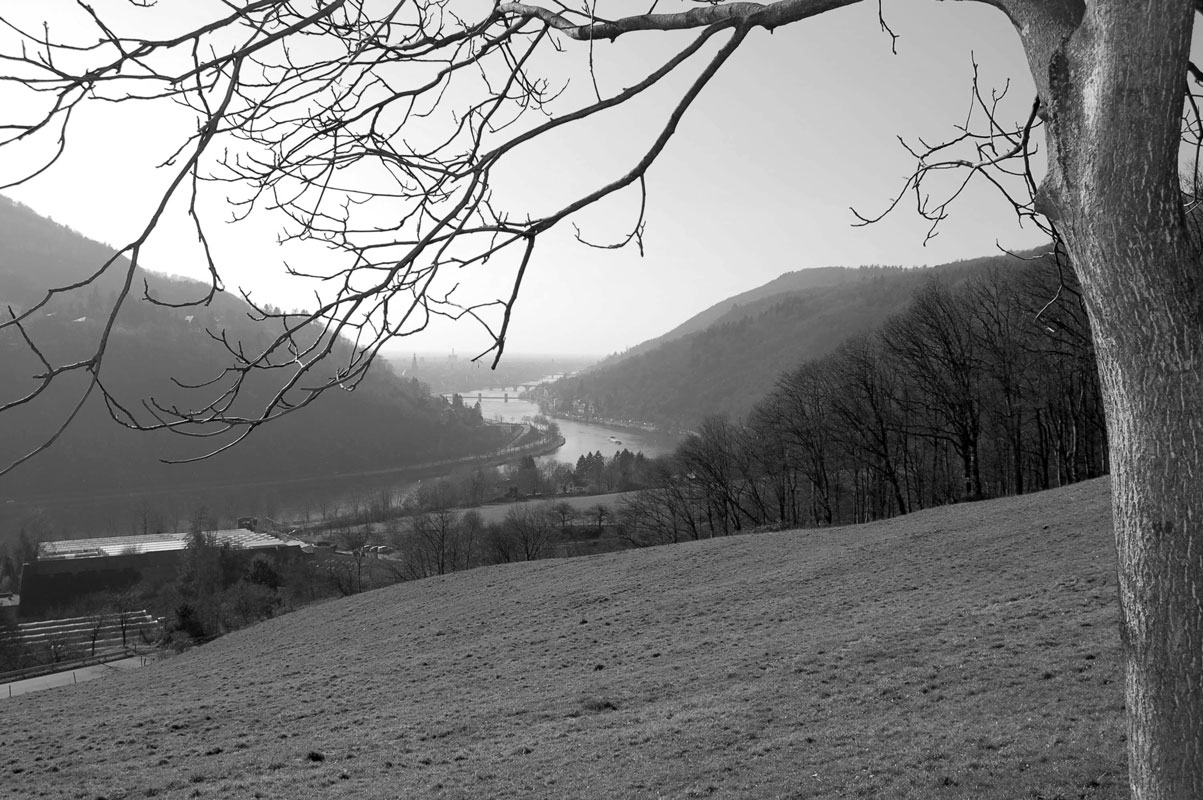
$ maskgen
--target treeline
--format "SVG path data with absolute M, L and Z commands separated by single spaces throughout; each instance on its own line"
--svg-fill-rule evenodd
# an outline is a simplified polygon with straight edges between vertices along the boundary
M 399 580 L 411 580 L 489 565 L 601 552 L 625 546 L 611 524 L 616 516 L 605 503 L 575 504 L 551 492 L 539 500 L 511 503 L 499 519 L 486 520 L 478 509 L 458 510 L 456 489 L 450 481 L 423 486 L 411 499 L 411 513 L 375 535 L 375 539 L 386 541 L 393 552 L 388 560 Z M 579 471 L 583 481 L 600 461 L 599 475 L 634 475 L 633 464 L 652 470 L 656 462 L 625 450 L 606 460 L 598 454 L 581 458 L 578 470 L 568 470 L 569 475 Z M 366 532 L 345 534 L 341 542 L 350 547 L 363 547 L 373 536 Z M 560 464 L 553 471 L 562 474 L 566 465 Z
M 667 429 L 695 429 L 707 416 L 722 414 L 742 419 L 772 389 L 779 374 L 796 364 L 826 356 L 851 337 L 873 331 L 889 317 L 904 310 L 912 293 L 934 274 L 954 285 L 993 265 L 1022 263 L 1015 257 L 1002 255 L 942 265 L 931 269 L 868 268 L 828 270 L 827 280 L 816 284 L 799 279 L 811 270 L 788 274 L 761 288 L 729 300 L 679 328 L 679 338 L 661 338 L 634 348 L 629 354 L 548 386 L 540 398 L 558 412 L 598 418 L 650 422 Z
M 345 563 L 333 573 L 342 592 L 350 594 L 364 587 L 443 574 L 493 564 L 599 552 L 625 546 L 611 507 L 578 496 L 632 490 L 652 486 L 663 466 L 658 460 L 624 449 L 606 458 L 599 451 L 580 456 L 575 466 L 550 460 L 538 462 L 529 456 L 502 469 L 478 468 L 424 483 L 403 499 L 381 496 L 367 506 L 361 522 L 346 521 L 327 529 L 322 538 L 357 557 L 353 564 Z M 509 501 L 502 515 L 485 516 L 473 506 Z M 366 565 L 384 578 L 361 575 Z
M 780 377 L 774 389 L 740 422 L 712 416 L 678 449 L 672 466 L 660 471 L 658 484 L 624 506 L 622 527 L 634 543 L 647 544 L 728 534 L 763 526 L 789 527 L 863 522 L 953 502 L 1042 490 L 1105 474 L 1108 470 L 1105 424 L 1089 324 L 1072 276 L 1045 259 L 1005 268 L 992 265 L 954 287 L 933 278 L 916 291 L 910 305 L 875 331 L 852 338 L 827 357 L 804 363 Z

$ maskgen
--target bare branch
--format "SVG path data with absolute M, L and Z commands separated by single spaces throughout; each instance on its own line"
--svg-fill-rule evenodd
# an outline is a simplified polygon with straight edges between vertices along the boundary
M 1035 208 L 1037 185 L 1031 169 L 1031 156 L 1035 149 L 1031 134 L 1040 126 L 1041 99 L 1036 96 L 1024 123 L 1006 126 L 999 118 L 999 105 L 1006 93 L 1006 89 L 987 98 L 981 93 L 977 62 L 973 66 L 970 108 L 957 136 L 934 145 L 921 142 L 921 147 L 913 148 L 899 138 L 900 143 L 918 161 L 915 171 L 905 179 L 903 188 L 880 213 L 868 217 L 853 209 L 857 227 L 876 223 L 896 209 L 905 197 L 913 195 L 916 213 L 930 222 L 927 241 L 937 235 L 940 224 L 948 217 L 949 210 L 974 179 L 984 180 L 995 188 L 1011 206 L 1020 222 L 1030 221 L 1052 238 L 1056 236 L 1053 227 Z M 924 189 L 928 183 L 942 174 L 956 174 L 960 176 L 951 188 L 940 190 L 937 200 Z M 953 154 L 969 149 L 973 158 L 959 157 Z M 1022 182 L 1022 191 L 1014 186 L 1016 177 Z M 984 124 L 979 128 L 976 121 L 979 116 Z
M 519 3 L 503 3 L 499 7 L 504 15 L 538 19 L 573 39 L 584 40 L 606 39 L 613 40 L 624 34 L 639 31 L 660 31 L 693 29 L 738 22 L 742 25 L 771 29 L 860 2 L 862 0 L 780 0 L 769 4 L 735 2 L 715 4 L 678 13 L 662 14 L 649 13 L 606 22 L 593 22 L 586 18 L 576 22 L 568 13 L 555 12 L 543 7 Z

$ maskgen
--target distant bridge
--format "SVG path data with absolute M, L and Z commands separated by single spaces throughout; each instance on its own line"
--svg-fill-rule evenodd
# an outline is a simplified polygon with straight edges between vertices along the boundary
M 478 400 L 501 400 L 506 402 L 510 399 L 518 399 L 518 395 L 531 391 L 551 379 L 565 377 L 565 373 L 542 381 L 517 384 L 513 385 L 491 386 L 486 390 L 489 394 L 481 392 L 476 393 L 464 392 L 448 392 L 441 395 L 446 399 L 450 400 L 453 394 L 459 394 L 465 401 Z
M 459 394 L 465 403 L 469 403 L 480 400 L 500 400 L 507 402 L 511 399 L 519 400 L 519 392 L 512 394 L 506 393 L 498 395 L 494 395 L 479 393 L 472 394 L 464 393 L 447 393 L 442 395 L 443 399 L 450 400 L 454 394 Z

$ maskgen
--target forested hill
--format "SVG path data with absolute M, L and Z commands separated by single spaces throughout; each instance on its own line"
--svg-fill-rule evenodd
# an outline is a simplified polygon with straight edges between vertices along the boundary
M 555 383 L 549 391 L 560 410 L 586 410 L 600 417 L 651 422 L 662 426 L 691 428 L 709 414 L 745 415 L 772 387 L 780 374 L 803 361 L 824 356 L 850 337 L 873 329 L 907 305 L 914 290 L 935 274 L 955 284 L 991 265 L 1022 264 L 1018 257 L 1001 255 L 957 262 L 930 268 L 865 267 L 857 268 L 833 267 L 787 273 L 760 287 L 713 306 L 664 335 L 607 360 L 581 375 Z
M 702 331 L 720 322 L 734 322 L 756 312 L 762 300 L 857 282 L 860 278 L 859 269 L 844 267 L 821 267 L 786 273 L 761 286 L 726 299 L 697 314 L 663 335 L 643 342 L 619 354 L 613 355 L 602 361 L 599 366 L 608 366 L 652 350 L 662 345 Z
M 193 465 L 165 466 L 158 459 L 199 454 L 208 441 L 129 431 L 112 422 L 98 397 L 93 397 L 63 437 L 45 453 L 0 479 L 0 502 L 48 498 L 257 482 L 390 468 L 489 449 L 498 434 L 428 394 L 416 381 L 401 380 L 382 362 L 355 392 L 329 392 L 303 411 L 259 429 L 246 443 L 219 457 Z M 165 309 L 139 300 L 126 305 L 113 332 L 101 375 L 107 386 L 133 409 L 147 396 L 169 403 L 181 398 L 170 378 L 193 381 L 215 377 L 229 362 L 229 354 L 205 332 L 222 330 L 251 349 L 271 332 L 248 315 L 249 306 L 230 293 L 220 293 L 208 307 Z M 81 280 L 111 255 L 111 248 L 91 241 L 0 197 L 0 308 L 26 309 L 43 296 L 46 287 Z M 29 320 L 27 331 L 48 355 L 83 357 L 90 353 L 118 285 L 111 279 L 55 300 Z M 0 417 L 0 454 L 5 462 L 35 446 L 63 419 L 80 395 L 83 384 L 78 381 Z M 0 337 L 0 404 L 29 392 L 42 366 L 16 331 L 9 328 Z M 206 286 L 146 272 L 152 294 L 172 299 L 204 296 Z M 263 381 L 250 387 L 246 410 L 263 401 L 274 388 Z

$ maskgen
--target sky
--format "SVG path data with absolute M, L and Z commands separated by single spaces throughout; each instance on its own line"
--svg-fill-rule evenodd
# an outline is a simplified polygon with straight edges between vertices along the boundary
M 645 250 L 597 250 L 577 243 L 568 224 L 541 239 L 516 305 L 507 347 L 511 353 L 608 354 L 660 335 L 718 301 L 768 282 L 784 272 L 828 265 L 929 265 L 1042 244 L 1044 238 L 1030 223 L 1021 229 L 1011 208 L 988 185 L 973 186 L 957 201 L 935 240 L 924 242 L 929 225 L 906 202 L 881 223 L 859 228 L 850 207 L 869 215 L 885 209 L 915 165 L 898 140 L 935 142 L 953 136 L 968 112 L 975 59 L 983 92 L 1007 90 L 1001 118 L 1020 122 L 1035 96 L 1017 36 L 1002 13 L 983 4 L 885 1 L 883 14 L 899 37 L 896 55 L 878 23 L 876 3 L 864 3 L 770 32 L 755 30 L 686 114 L 673 139 L 648 174 Z M 118 246 L 136 236 L 168 174 L 159 168 L 190 123 L 182 111 L 159 104 L 137 109 L 109 104 L 87 110 L 68 139 L 65 158 L 35 181 L 5 194 L 89 237 Z M 638 104 L 544 142 L 522 148 L 499 174 L 498 202 L 537 213 L 619 175 L 643 152 L 680 88 L 680 81 Z M 312 288 L 282 275 L 282 257 L 321 260 L 322 251 L 285 252 L 275 243 L 281 222 L 266 215 L 212 230 L 227 286 L 248 289 L 256 299 L 286 308 L 312 306 Z M 628 86 L 689 41 L 689 34 L 649 32 L 594 46 L 594 67 L 602 92 Z M 146 267 L 201 278 L 203 267 L 179 205 L 143 254 Z M 488 335 L 469 321 L 440 326 L 389 346 L 392 351 L 477 353 L 488 347 Z M 635 218 L 640 200 L 632 190 L 582 214 L 575 220 L 589 240 L 612 241 Z M 565 40 L 565 53 L 538 65 L 554 80 L 570 82 L 561 109 L 585 97 L 587 46 Z M 481 297 L 508 294 L 508 276 L 501 270 L 461 276 Z M 0 177 L 13 174 L 29 153 L 0 151 Z M 200 14 L 198 4 L 172 4 L 162 14 Z M 213 196 L 206 207 L 215 218 L 225 218 L 224 197 Z M 0 107 L 10 119 L 22 109 L 0 92 Z M 48 10 L 72 4 L 44 2 L 34 5 Z M 58 30 L 72 31 L 64 10 Z

